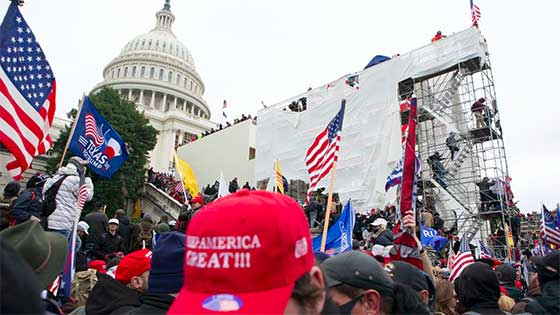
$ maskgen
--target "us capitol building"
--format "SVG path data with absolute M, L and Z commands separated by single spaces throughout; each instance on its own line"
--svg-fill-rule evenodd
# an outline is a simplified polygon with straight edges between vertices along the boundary
M 187 142 L 194 136 L 215 127 L 213 123 L 209 121 L 211 113 L 203 97 L 205 89 L 204 83 L 195 68 L 194 60 L 186 46 L 173 34 L 172 27 L 176 17 L 171 11 L 170 0 L 166 0 L 164 8 L 156 14 L 156 27 L 149 32 L 133 39 L 126 44 L 119 55 L 106 66 L 103 72 L 104 80 L 93 88 L 93 93 L 99 92 L 103 87 L 110 87 L 118 91 L 122 96 L 135 103 L 139 111 L 143 111 L 153 127 L 159 131 L 157 143 L 154 149 L 150 154 L 150 164 L 158 171 L 166 171 L 172 165 L 174 148 Z

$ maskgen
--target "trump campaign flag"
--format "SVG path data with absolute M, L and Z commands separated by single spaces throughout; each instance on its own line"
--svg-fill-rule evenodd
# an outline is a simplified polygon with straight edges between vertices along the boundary
M 68 147 L 71 152 L 89 162 L 88 166 L 97 174 L 106 178 L 111 178 L 116 171 L 121 167 L 128 157 L 128 153 L 125 145 L 120 135 L 116 132 L 96 109 L 87 96 L 85 96 L 80 110 L 78 114 L 77 122 Z
M 342 253 L 352 249 L 352 237 L 355 221 L 355 215 L 350 199 L 345 206 L 340 216 L 333 226 L 330 227 L 327 233 L 325 251 L 325 253 L 330 255 Z M 322 235 L 317 235 L 312 241 L 313 252 L 317 252 L 320 251 L 321 245 Z
M 434 229 L 421 225 L 421 241 L 423 246 L 429 246 L 435 250 L 436 251 L 438 251 L 445 246 L 445 245 L 448 241 L 448 239 L 442 236 Z
M 10 153 L 6 168 L 14 179 L 19 180 L 23 172 L 29 168 L 34 157 L 46 153 L 52 145 L 52 139 L 48 133 L 55 115 L 56 82 L 51 68 L 42 50 L 33 33 L 20 12 L 16 1 L 12 1 L 0 27 L 0 141 Z

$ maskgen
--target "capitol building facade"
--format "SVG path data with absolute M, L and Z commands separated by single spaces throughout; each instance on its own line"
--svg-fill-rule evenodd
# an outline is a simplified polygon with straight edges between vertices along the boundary
M 204 83 L 195 68 L 194 60 L 186 46 L 176 38 L 172 30 L 175 17 L 171 11 L 170 0 L 166 0 L 164 8 L 156 14 L 156 27 L 149 32 L 133 39 L 126 44 L 118 57 L 112 60 L 104 69 L 103 74 L 104 80 L 93 88 L 92 92 L 96 93 L 105 87 L 110 87 L 116 90 L 125 98 L 135 103 L 139 111 L 144 112 L 145 117 L 149 119 L 150 123 L 159 133 L 156 146 L 150 154 L 150 164 L 158 171 L 167 171 L 172 165 L 174 148 L 189 141 L 195 136 L 216 126 L 210 121 L 211 113 L 203 97 L 205 89 Z

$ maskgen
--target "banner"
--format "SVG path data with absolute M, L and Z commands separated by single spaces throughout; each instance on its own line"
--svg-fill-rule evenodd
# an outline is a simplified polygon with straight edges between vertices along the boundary
M 86 96 L 83 102 L 75 129 L 68 147 L 71 152 L 89 162 L 88 166 L 92 171 L 101 176 L 107 178 L 111 178 L 114 174 L 122 165 L 128 157 L 128 153 L 125 145 L 121 137 L 95 108 L 88 97 Z
M 328 230 L 326 240 L 325 253 L 331 255 L 337 254 L 352 250 L 352 238 L 355 221 L 355 213 L 352 207 L 351 200 L 349 200 L 345 206 L 339 218 Z M 313 251 L 316 252 L 320 251 L 322 235 L 317 235 L 312 241 Z
M 428 246 L 435 250 L 436 251 L 438 251 L 446 245 L 448 241 L 448 239 L 442 236 L 434 229 L 421 225 L 421 241 L 423 246 Z

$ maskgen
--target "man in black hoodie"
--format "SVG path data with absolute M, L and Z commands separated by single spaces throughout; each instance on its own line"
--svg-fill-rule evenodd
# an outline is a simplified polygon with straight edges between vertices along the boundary
M 535 315 L 548 314 L 560 314 L 560 250 L 554 250 L 543 257 L 533 257 L 536 266 L 540 287 L 542 295 L 531 300 L 527 305 L 525 309 L 525 312 Z
M 150 274 L 148 284 L 148 294 L 143 296 L 141 306 L 130 312 L 130 314 L 166 314 L 171 305 L 182 288 L 184 278 L 183 263 L 185 251 L 185 234 L 178 232 L 171 232 L 162 234 L 158 241 L 153 253 Z
M 500 310 L 498 303 L 501 293 L 497 276 L 490 266 L 481 262 L 475 262 L 464 269 L 458 278 L 454 281 L 454 286 L 459 302 L 458 306 L 462 314 L 468 311 L 469 314 L 480 314 L 485 315 L 506 314 Z

